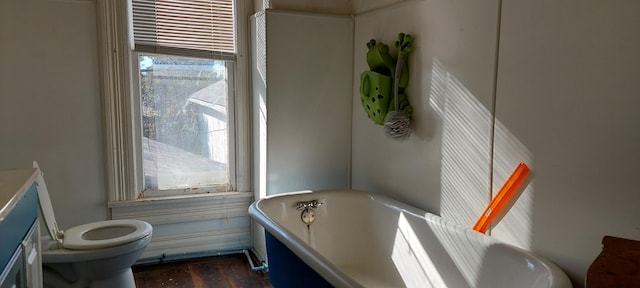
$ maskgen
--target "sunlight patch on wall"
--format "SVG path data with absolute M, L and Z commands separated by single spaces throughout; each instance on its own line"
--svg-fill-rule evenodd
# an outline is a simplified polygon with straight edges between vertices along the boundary
M 534 188 L 533 187 L 533 180 L 531 180 L 509 211 L 504 217 L 491 231 L 491 235 L 503 241 L 528 250 L 531 248 L 533 225 L 532 221 Z M 495 133 L 494 153 L 493 186 L 494 195 L 498 191 L 517 165 L 521 162 L 525 162 L 532 171 L 531 179 L 535 179 L 535 170 L 533 166 L 533 156 L 526 146 L 521 143 L 503 124 L 496 120 Z
M 497 119 L 492 119 L 491 112 L 482 105 L 468 89 L 437 60 L 433 60 L 430 104 L 443 121 L 441 191 L 441 216 L 465 227 L 472 227 L 479 216 L 518 164 L 523 161 L 533 170 L 533 158 L 529 150 Z M 497 238 L 525 249 L 530 249 L 532 230 L 533 181 L 531 181 L 505 216 L 490 232 Z M 491 130 L 493 121 L 495 121 L 494 142 L 494 159 L 491 159 Z M 493 161 L 493 171 L 491 171 L 491 161 Z
M 478 217 L 490 200 L 490 190 L 491 133 L 492 117 L 490 112 L 452 75 L 445 68 L 437 59 L 433 60 L 430 104 L 443 121 L 442 149 L 441 198 L 441 216 L 465 227 L 472 227 Z
M 253 100 L 254 112 L 254 137 L 257 147 L 254 151 L 256 169 L 254 171 L 257 193 L 256 197 L 260 199 L 267 196 L 266 173 L 267 133 L 266 82 L 266 13 L 258 13 L 251 19 L 256 23 L 251 27 L 254 29 L 252 43 L 253 44 L 252 59 L 253 91 L 255 96 Z
M 265 97 L 263 94 L 260 94 L 259 105 L 259 137 L 258 141 L 259 145 L 259 165 L 258 163 L 259 175 L 258 188 L 260 199 L 261 199 L 267 196 L 267 187 L 266 183 L 267 175 L 266 167 L 267 155 L 267 121 Z
M 260 76 L 262 83 L 266 83 L 266 67 L 267 63 L 266 46 L 266 39 L 267 35 L 266 28 L 266 13 L 259 13 L 255 15 L 256 27 L 255 39 L 256 43 L 256 58 L 257 71 Z

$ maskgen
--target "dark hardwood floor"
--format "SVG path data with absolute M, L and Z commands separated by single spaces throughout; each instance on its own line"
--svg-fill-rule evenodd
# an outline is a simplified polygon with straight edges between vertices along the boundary
M 167 262 L 156 264 L 145 264 L 133 266 L 132 268 L 137 288 L 152 288 L 165 287 L 188 288 L 226 287 L 241 288 L 253 288 L 272 287 L 269 281 L 268 273 L 261 271 L 252 271 L 245 254 L 232 254 L 230 255 L 216 256 L 199 258 Z

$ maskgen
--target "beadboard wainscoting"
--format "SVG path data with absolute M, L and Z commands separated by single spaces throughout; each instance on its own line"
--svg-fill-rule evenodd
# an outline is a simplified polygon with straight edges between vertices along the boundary
M 153 226 L 153 234 L 151 242 L 141 257 L 141 262 L 150 262 L 154 260 L 175 259 L 183 258 L 194 254 L 216 254 L 247 249 L 251 247 L 250 221 L 247 210 L 253 199 L 253 192 L 225 192 L 223 193 L 197 194 L 185 196 L 142 198 L 137 200 L 112 202 L 109 203 L 112 219 L 136 219 L 146 221 Z

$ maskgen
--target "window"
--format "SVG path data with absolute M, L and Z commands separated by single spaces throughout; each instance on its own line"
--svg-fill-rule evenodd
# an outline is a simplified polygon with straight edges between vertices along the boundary
M 247 191 L 249 187 L 248 126 L 248 101 L 246 94 L 246 69 L 237 69 L 246 66 L 243 55 L 244 43 L 241 36 L 246 29 L 242 21 L 235 21 L 244 9 L 242 1 L 224 0 L 197 0 L 189 1 L 167 0 L 97 0 L 101 37 L 105 47 L 101 52 L 106 134 L 107 184 L 111 201 L 134 200 L 141 197 L 183 195 L 227 191 Z
M 142 124 L 142 144 L 144 183 L 143 196 L 151 196 L 180 194 L 184 191 L 197 192 L 231 191 L 233 187 L 229 171 L 230 164 L 229 147 L 233 147 L 233 134 L 228 124 L 234 118 L 233 111 L 228 109 L 233 90 L 228 88 L 233 86 L 233 62 L 209 59 L 155 54 L 136 53 L 134 60 L 139 69 L 139 93 Z

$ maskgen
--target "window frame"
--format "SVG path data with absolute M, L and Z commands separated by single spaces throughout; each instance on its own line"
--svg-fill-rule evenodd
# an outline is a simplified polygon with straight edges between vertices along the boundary
M 133 35 L 131 19 L 131 2 L 127 0 L 97 0 L 98 36 L 102 98 L 105 162 L 105 181 L 109 204 L 124 201 L 144 201 L 149 195 L 144 194 L 142 162 L 142 131 L 139 92 L 135 92 L 139 86 L 138 65 L 133 61 L 137 55 L 133 48 Z M 229 121 L 229 131 L 235 131 L 229 134 L 229 143 L 233 143 L 229 148 L 229 163 L 235 163 L 229 166 L 229 171 L 234 191 L 244 192 L 251 191 L 250 146 L 250 102 L 248 88 L 247 27 L 246 19 L 249 12 L 246 1 L 234 0 L 236 33 L 236 52 L 234 85 L 229 84 L 230 89 L 234 89 L 233 97 L 229 101 L 229 111 L 233 110 L 235 117 Z M 152 196 L 189 197 L 195 193 L 178 193 L 181 195 L 154 195 Z

